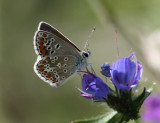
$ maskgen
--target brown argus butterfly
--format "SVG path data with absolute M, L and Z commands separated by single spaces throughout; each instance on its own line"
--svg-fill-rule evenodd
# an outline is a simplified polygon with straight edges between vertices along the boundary
M 52 26 L 44 22 L 40 22 L 38 29 L 35 34 L 33 43 L 35 51 L 38 56 L 34 66 L 34 70 L 37 75 L 43 80 L 53 86 L 57 87 L 61 85 L 65 82 L 76 73 L 76 71 L 82 70 L 88 66 L 87 60 L 90 55 L 90 51 L 88 49 L 83 51 L 82 51 L 72 42 Z

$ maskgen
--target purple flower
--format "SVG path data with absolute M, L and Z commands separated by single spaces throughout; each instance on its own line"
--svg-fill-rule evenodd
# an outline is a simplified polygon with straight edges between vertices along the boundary
M 117 61 L 112 64 L 110 68 L 111 70 L 110 69 L 112 80 L 112 81 L 118 89 L 127 90 L 132 88 L 136 86 L 139 82 L 138 80 L 140 80 L 142 75 L 142 70 L 143 72 L 142 66 L 139 62 L 135 60 L 131 60 L 132 57 L 136 55 L 133 53 L 127 58 L 121 58 Z
M 160 123 L 160 94 L 153 94 L 145 100 L 144 105 L 144 113 L 142 115 L 142 121 L 145 123 L 151 123 L 149 122 L 156 123 Z
M 82 96 L 88 99 L 99 100 L 103 100 L 103 98 L 107 98 L 107 93 L 108 95 L 109 90 L 108 86 L 97 76 L 93 74 L 89 73 L 88 74 L 84 74 L 82 80 L 82 85 L 81 96 Z
M 109 77 L 111 77 L 110 70 L 110 66 L 107 62 L 101 65 L 102 72 L 101 70 L 101 72 L 104 76 Z

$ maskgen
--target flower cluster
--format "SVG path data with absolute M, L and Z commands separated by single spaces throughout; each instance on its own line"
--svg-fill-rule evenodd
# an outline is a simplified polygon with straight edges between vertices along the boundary
M 83 71 L 78 71 L 84 73 L 82 80 L 82 85 L 81 96 L 82 96 L 88 99 L 92 99 L 97 102 L 98 101 L 103 101 L 107 103 L 111 108 L 115 110 L 119 113 L 123 115 L 121 121 L 128 121 L 131 119 L 138 119 L 139 117 L 139 110 L 144 101 L 149 95 L 144 88 L 144 90 L 141 94 L 137 96 L 133 96 L 132 92 L 133 90 L 132 88 L 136 87 L 138 85 L 140 78 L 141 80 L 143 69 L 141 64 L 138 60 L 137 62 L 136 58 L 134 51 L 129 57 L 125 58 L 121 58 L 110 65 L 107 62 L 101 65 L 101 69 L 102 69 L 101 73 L 106 77 L 114 84 L 115 89 L 110 88 L 101 78 L 96 75 L 92 73 Z
M 134 87 L 138 84 L 140 79 L 141 79 L 143 68 L 142 70 L 142 66 L 139 61 L 133 60 L 130 59 L 136 54 L 132 53 L 128 58 L 122 58 L 112 64 L 111 66 L 107 63 L 102 64 L 101 69 L 102 69 L 101 73 L 105 76 L 110 78 L 111 76 L 111 80 L 117 89 L 122 90 L 129 90 Z M 107 94 L 110 92 L 108 87 L 102 79 L 95 75 L 90 73 L 86 73 L 88 74 L 84 74 L 82 80 L 82 87 L 81 96 L 85 97 L 89 99 L 98 100 L 102 100 L 105 98 L 107 98 Z

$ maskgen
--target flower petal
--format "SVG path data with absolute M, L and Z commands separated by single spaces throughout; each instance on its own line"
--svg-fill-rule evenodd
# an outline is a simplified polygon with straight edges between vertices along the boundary
M 110 66 L 107 62 L 101 65 L 102 72 L 101 70 L 102 75 L 106 76 L 107 77 L 111 77 L 110 70 Z
M 138 61 L 134 60 L 131 61 L 131 57 L 135 56 L 133 52 L 128 58 L 121 58 L 117 61 L 112 64 L 110 68 L 111 70 L 111 74 L 113 83 L 118 87 L 116 88 L 123 89 L 130 89 L 136 86 L 138 83 L 142 75 L 142 70 L 143 72 L 142 66 Z
M 107 98 L 107 93 L 108 95 L 109 90 L 108 86 L 104 83 L 102 79 L 101 79 L 97 76 L 93 74 L 89 73 L 90 74 L 84 74 L 82 80 L 82 87 L 81 96 L 86 97 L 84 98 L 90 99 L 92 98 L 94 100 L 103 100 L 103 98 Z

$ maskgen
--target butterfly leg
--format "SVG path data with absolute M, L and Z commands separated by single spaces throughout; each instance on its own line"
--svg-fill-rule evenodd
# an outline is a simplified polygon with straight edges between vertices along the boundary
M 78 73 L 80 76 L 82 81 L 83 78 L 81 73 L 79 72 Z M 87 85 L 88 85 L 86 80 L 84 78 L 84 80 L 86 84 Z M 88 72 L 88 71 L 87 70 L 87 72 Z
M 89 69 L 86 67 L 86 71 L 90 73 Z
M 91 72 L 91 73 L 96 74 L 93 68 L 91 63 L 88 63 L 88 66 L 90 66 Z

